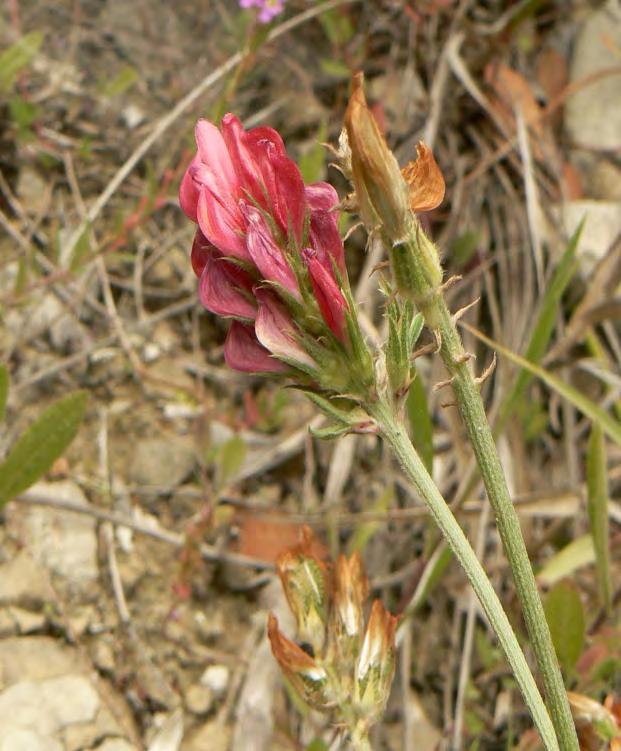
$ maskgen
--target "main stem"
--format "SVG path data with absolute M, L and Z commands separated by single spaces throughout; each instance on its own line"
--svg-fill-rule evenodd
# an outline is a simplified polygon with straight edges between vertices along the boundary
M 393 248 L 393 267 L 398 266 L 402 273 L 400 280 L 401 290 L 405 286 L 425 318 L 427 325 L 438 335 L 441 356 L 450 376 L 457 404 L 466 427 L 489 499 L 494 512 L 498 529 L 514 578 L 535 657 L 543 679 L 544 691 L 560 747 L 562 751 L 579 751 L 579 745 L 562 676 L 516 512 L 513 506 L 502 467 L 478 388 L 467 363 L 468 357 L 464 350 L 455 322 L 450 313 L 440 288 L 429 280 L 434 270 L 425 265 L 425 254 L 420 253 L 421 244 L 427 253 L 435 249 L 420 230 L 412 240 Z
M 389 443 L 404 471 L 424 502 L 466 574 L 495 632 L 514 674 L 546 749 L 558 751 L 559 747 L 551 720 L 508 618 L 483 568 L 458 522 L 413 447 L 401 420 L 392 405 L 381 401 L 364 406 L 375 420 L 385 440 Z

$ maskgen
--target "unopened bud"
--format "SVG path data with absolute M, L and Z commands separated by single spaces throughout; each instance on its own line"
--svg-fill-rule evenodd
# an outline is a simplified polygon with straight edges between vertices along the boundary
M 397 161 L 387 144 L 367 104 L 363 88 L 363 73 L 356 73 L 352 83 L 352 93 L 345 116 L 345 124 L 351 156 L 352 178 L 358 201 L 360 216 L 367 227 L 371 229 L 381 225 L 389 238 L 394 242 L 402 240 L 406 233 L 409 219 L 408 188 Z
M 368 717 L 371 723 L 382 714 L 387 701 L 395 668 L 395 637 L 397 618 L 386 611 L 380 600 L 374 600 L 363 644 L 356 668 L 355 702 L 360 713 Z
M 304 527 L 302 543 L 288 549 L 277 558 L 276 565 L 289 605 L 297 621 L 300 638 L 312 645 L 317 653 L 321 650 L 325 641 L 327 620 L 327 577 L 324 563 L 312 552 L 313 536 L 309 527 Z
M 274 615 L 270 614 L 268 620 L 268 634 L 273 654 L 290 683 L 301 698 L 316 709 L 325 710 L 331 706 L 332 700 L 329 694 L 328 676 L 324 668 L 317 664 L 314 658 L 295 643 L 283 635 L 278 626 L 278 621 Z
M 335 587 L 334 600 L 337 635 L 352 638 L 362 634 L 363 626 L 363 606 L 368 593 L 368 582 L 360 555 L 357 551 L 348 559 L 341 554 L 337 561 L 335 575 Z

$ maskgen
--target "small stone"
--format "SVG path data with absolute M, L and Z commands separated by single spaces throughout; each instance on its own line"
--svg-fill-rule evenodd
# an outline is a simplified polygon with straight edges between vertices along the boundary
M 224 725 L 216 720 L 203 725 L 190 739 L 187 747 L 189 751 L 228 751 L 232 732 L 230 727 Z
M 62 745 L 56 740 L 48 736 L 44 736 L 32 729 L 9 725 L 3 727 L 0 739 L 0 751 L 63 751 Z
M 96 644 L 93 651 L 93 661 L 96 667 L 101 671 L 112 673 L 115 667 L 115 663 L 114 654 L 111 646 L 107 642 L 100 639 Z
M 18 607 L 13 607 L 9 609 L 10 614 L 14 621 L 20 634 L 31 634 L 44 629 L 46 622 L 46 618 L 44 614 L 40 612 L 34 612 Z
M 97 542 L 95 528 L 95 520 L 84 515 L 69 514 L 64 511 L 43 507 L 30 507 L 20 510 L 24 516 L 28 548 L 37 562 L 47 567 L 65 581 L 70 589 L 83 592 L 92 591 L 93 582 L 98 579 L 97 552 Z M 79 487 L 72 480 L 50 483 L 38 482 L 28 491 L 39 496 L 54 498 L 83 506 L 89 506 L 88 501 Z
M 88 750 L 90 751 L 137 751 L 136 747 L 124 739 L 116 738 L 108 738 L 103 743 L 99 743 Z
M 578 145 L 598 150 L 615 150 L 621 148 L 621 78 L 617 74 L 590 81 L 588 86 L 581 86 L 567 101 L 565 107 L 565 124 L 571 140 Z M 621 45 L 621 6 L 617 0 L 610 0 L 589 15 L 577 37 L 570 72 L 570 85 L 595 76 L 602 71 L 618 65 L 618 50 Z
M 144 112 L 137 106 L 133 104 L 130 104 L 121 111 L 121 118 L 126 127 L 131 130 L 137 127 L 144 120 L 145 116 Z
M 144 488 L 151 486 L 170 488 L 175 488 L 189 476 L 194 468 L 196 460 L 194 447 L 190 441 L 182 441 L 172 436 L 168 438 L 160 438 L 146 439 L 138 442 L 129 471 L 130 481 Z
M 28 551 L 22 550 L 11 560 L 0 567 L 0 605 L 12 605 L 29 606 L 35 608 L 40 606 L 50 598 L 50 591 L 45 585 L 45 578 L 41 569 L 34 561 Z
M 185 702 L 188 710 L 194 714 L 199 715 L 206 714 L 212 707 L 214 698 L 212 690 L 207 686 L 200 684 L 193 684 L 188 689 L 185 696 Z
M 42 178 L 38 172 L 28 167 L 23 167 L 19 172 L 16 190 L 17 194 L 28 213 L 32 215 L 42 214 L 47 208 L 51 197 L 47 182 Z
M 230 674 L 230 670 L 228 666 L 224 665 L 214 665 L 207 667 L 200 679 L 200 683 L 204 686 L 208 687 L 216 696 L 222 695 L 226 690 L 228 685 Z

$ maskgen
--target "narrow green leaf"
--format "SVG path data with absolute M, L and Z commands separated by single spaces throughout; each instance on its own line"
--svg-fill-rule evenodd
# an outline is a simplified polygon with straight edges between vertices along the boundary
M 8 501 L 23 492 L 43 476 L 68 447 L 76 435 L 85 413 L 87 398 L 86 391 L 77 391 L 58 400 L 48 407 L 20 437 L 10 451 L 8 456 L 0 466 L 0 507 Z
M 9 374 L 7 366 L 0 362 L 0 421 L 4 419 L 8 394 L 9 380 Z
M 328 747 L 322 739 L 316 738 L 311 743 L 307 745 L 305 751 L 328 751 Z
M 323 440 L 329 440 L 339 438 L 351 431 L 351 426 L 345 425 L 339 423 L 316 428 L 311 426 L 309 430 L 312 437 Z
M 410 387 L 406 403 L 406 410 L 409 423 L 412 442 L 427 470 L 431 475 L 433 466 L 433 425 L 427 402 L 427 394 L 420 377 L 417 373 Z
M 405 615 L 409 616 L 415 613 L 421 605 L 423 605 L 433 590 L 441 580 L 450 563 L 453 559 L 453 554 L 449 546 L 444 542 L 440 542 L 437 546 L 426 565 L 412 598 L 405 611 Z
M 537 377 L 564 398 L 568 400 L 576 409 L 596 423 L 600 424 L 603 430 L 611 439 L 621 446 L 621 423 L 579 391 L 545 369 L 534 364 L 483 334 L 475 328 L 465 323 L 460 324 L 488 346 Z
M 384 526 L 380 521 L 367 521 L 359 524 L 356 529 L 348 545 L 348 550 L 350 555 L 357 551 L 363 552 L 369 541 L 378 530 Z M 387 513 L 394 499 L 394 490 L 392 485 L 388 485 L 369 510 L 376 513 Z
M 544 603 L 545 615 L 549 625 L 555 649 L 561 666 L 567 675 L 571 674 L 583 650 L 585 639 L 586 625 L 584 611 L 579 593 L 573 585 L 566 581 L 562 581 L 555 585 L 546 596 Z
M 325 173 L 326 156 L 325 147 L 321 144 L 327 139 L 327 130 L 325 121 L 322 122 L 315 137 L 313 145 L 303 154 L 299 160 L 299 167 L 305 183 L 313 183 L 324 179 Z
M 111 97 L 119 96 L 126 93 L 130 88 L 134 86 L 139 79 L 139 75 L 136 69 L 130 66 L 125 66 L 113 79 L 102 84 L 100 88 L 103 95 L 107 97 Z
M 7 92 L 13 87 L 16 78 L 19 72 L 28 65 L 37 53 L 42 43 L 44 36 L 42 32 L 38 31 L 33 31 L 23 36 L 0 54 L 0 92 Z
M 536 577 L 539 584 L 546 586 L 551 586 L 574 573 L 578 569 L 595 561 L 595 555 L 592 537 L 587 534 L 574 540 L 549 559 L 539 572 Z
M 599 593 L 604 607 L 609 614 L 612 606 L 612 592 L 610 572 L 609 538 L 608 500 L 609 498 L 605 441 L 601 427 L 595 423 L 592 429 L 587 452 L 587 496 L 588 512 L 595 555 Z
M 528 361 L 535 364 L 540 362 L 546 351 L 555 326 L 561 298 L 567 286 L 573 277 L 578 264 L 576 257 L 576 252 L 584 224 L 584 218 L 571 238 L 562 256 L 546 289 L 531 335 L 524 357 Z M 524 368 L 517 374 L 512 387 L 503 401 L 498 421 L 497 430 L 501 431 L 510 416 L 523 395 L 533 376 L 532 372 Z
M 238 472 L 242 465 L 246 456 L 246 445 L 243 439 L 239 436 L 235 435 L 225 442 L 220 448 L 218 452 L 217 470 L 218 474 L 218 485 L 221 488 Z

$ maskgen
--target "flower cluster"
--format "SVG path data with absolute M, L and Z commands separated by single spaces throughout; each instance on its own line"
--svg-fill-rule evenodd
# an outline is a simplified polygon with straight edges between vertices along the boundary
M 260 23 L 268 23 L 272 20 L 284 10 L 284 0 L 239 0 L 240 7 L 244 9 L 255 7 L 259 10 L 258 16 L 257 17 Z
M 364 607 L 368 592 L 368 584 L 359 553 L 350 557 L 340 556 L 332 573 L 314 551 L 314 540 L 309 528 L 304 528 L 302 543 L 281 553 L 277 561 L 277 569 L 290 607 L 297 621 L 298 635 L 303 648 L 283 635 L 274 616 L 269 616 L 268 631 L 273 653 L 291 684 L 305 701 L 316 709 L 324 711 L 337 710 L 340 718 L 347 725 L 351 735 L 364 734 L 381 717 L 389 694 L 395 667 L 395 635 L 397 618 L 388 613 L 379 600 L 374 601 L 365 630 Z
M 337 195 L 333 187 L 324 181 L 306 186 L 297 165 L 288 157 L 281 136 L 268 126 L 245 130 L 236 116 L 227 113 L 220 127 L 201 119 L 195 129 L 197 152 L 181 181 L 179 199 L 184 213 L 198 225 L 192 248 L 192 266 L 199 279 L 199 294 L 202 304 L 213 313 L 234 319 L 225 342 L 224 352 L 227 365 L 244 372 L 278 372 L 293 369 L 317 382 L 328 364 L 340 358 L 346 360 L 356 338 L 362 340 L 352 315 L 342 239 L 338 230 Z

